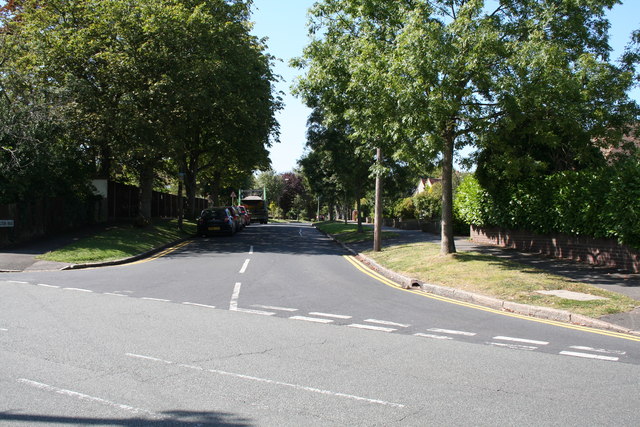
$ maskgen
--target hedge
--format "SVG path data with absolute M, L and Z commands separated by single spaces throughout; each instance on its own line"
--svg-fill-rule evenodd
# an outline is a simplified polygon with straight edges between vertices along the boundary
M 632 247 L 640 248 L 640 161 L 634 159 L 604 168 L 579 171 L 564 171 L 551 175 L 501 186 L 499 191 L 491 193 L 484 189 L 473 175 L 467 176 L 458 189 L 454 203 L 457 214 L 468 223 L 479 226 L 490 226 L 531 231 L 543 234 L 560 233 L 598 238 L 613 238 Z

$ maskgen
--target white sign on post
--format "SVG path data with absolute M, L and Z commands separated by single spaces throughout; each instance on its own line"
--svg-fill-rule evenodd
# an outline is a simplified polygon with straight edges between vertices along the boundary
M 14 227 L 14 220 L 0 220 L 0 228 L 10 228 Z

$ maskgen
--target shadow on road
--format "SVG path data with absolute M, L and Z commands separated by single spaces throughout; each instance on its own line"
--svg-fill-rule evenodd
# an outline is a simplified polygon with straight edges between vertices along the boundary
M 0 423 L 5 422 L 16 422 L 27 423 L 28 425 L 41 424 L 99 425 L 112 426 L 145 426 L 154 427 L 177 426 L 218 426 L 222 427 L 241 426 L 253 426 L 249 419 L 226 413 L 212 412 L 175 411 L 162 412 L 158 414 L 161 418 L 157 420 L 140 418 L 108 418 L 70 417 L 62 416 L 23 414 L 17 414 L 9 412 L 0 412 Z

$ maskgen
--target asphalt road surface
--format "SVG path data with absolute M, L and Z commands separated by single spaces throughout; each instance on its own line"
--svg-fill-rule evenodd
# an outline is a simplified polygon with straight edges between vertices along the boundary
M 502 313 L 417 292 L 401 290 L 368 272 L 334 243 L 307 225 L 254 225 L 233 237 L 197 238 L 155 259 L 116 267 L 60 272 L 9 273 L 0 275 L 0 425 L 219 425 L 223 426 L 378 425 L 639 425 L 640 417 L 640 338 Z

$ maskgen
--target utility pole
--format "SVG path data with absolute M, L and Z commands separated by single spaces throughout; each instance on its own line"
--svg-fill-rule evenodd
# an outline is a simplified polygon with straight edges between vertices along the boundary
M 382 220 L 382 175 L 381 171 L 382 163 L 382 157 L 381 148 L 376 148 L 376 157 L 377 167 L 375 187 L 375 203 L 374 226 L 374 241 L 373 250 L 377 252 L 381 251 L 381 242 Z

